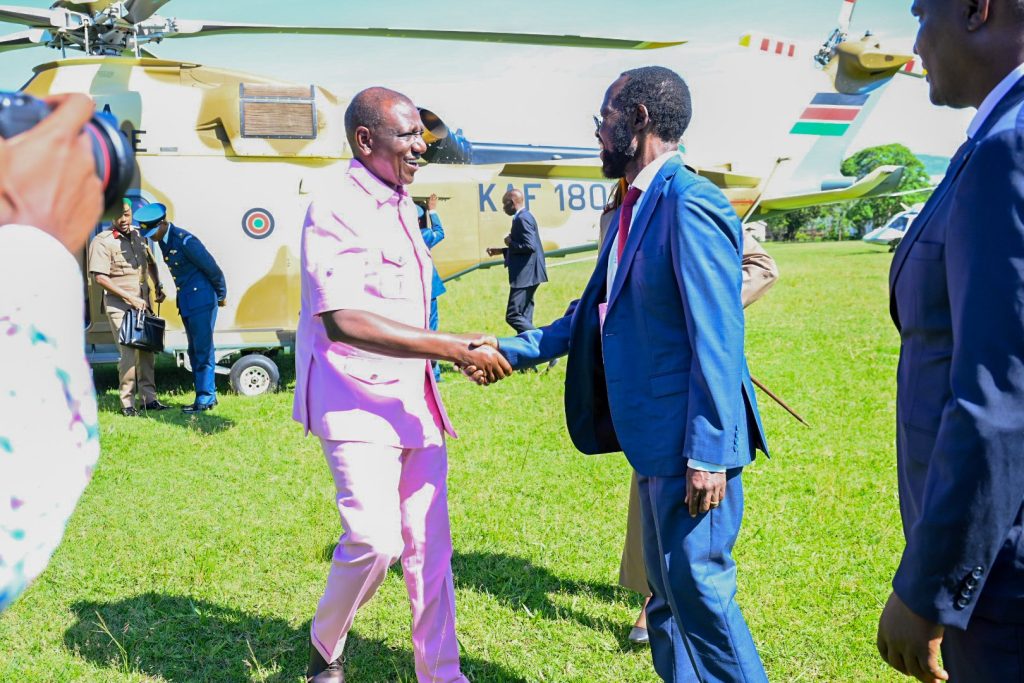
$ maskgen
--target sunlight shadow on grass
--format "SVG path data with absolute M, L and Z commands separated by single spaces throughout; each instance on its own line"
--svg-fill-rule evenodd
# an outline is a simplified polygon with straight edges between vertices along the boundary
M 572 579 L 564 579 L 527 559 L 502 553 L 476 552 L 465 553 L 456 551 L 452 559 L 454 582 L 457 588 L 474 590 L 490 596 L 515 611 L 524 609 L 552 621 L 572 620 L 589 629 L 616 634 L 622 647 L 629 644 L 620 622 L 593 617 L 552 601 L 551 594 L 559 593 L 589 597 L 606 602 L 618 602 L 632 593 L 610 583 L 597 583 Z
M 78 621 L 65 632 L 64 641 L 66 647 L 88 661 L 121 673 L 155 677 L 174 683 L 258 681 L 262 683 L 294 683 L 305 670 L 308 657 L 309 623 L 296 628 L 283 619 L 259 616 L 205 601 L 182 596 L 147 593 L 115 602 L 77 602 L 72 607 Z M 346 673 L 351 680 L 380 682 L 405 681 L 414 682 L 416 678 L 411 649 L 393 647 L 378 640 L 363 638 L 353 631 L 349 637 L 345 653 Z M 461 668 L 473 682 L 526 683 L 523 679 L 497 665 L 464 656 Z

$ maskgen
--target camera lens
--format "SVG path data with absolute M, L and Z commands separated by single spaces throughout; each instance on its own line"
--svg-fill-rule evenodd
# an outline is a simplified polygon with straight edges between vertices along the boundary
M 126 193 L 134 177 L 135 163 L 134 155 L 126 136 L 118 127 L 117 121 L 112 115 L 102 112 L 97 112 L 84 128 L 92 144 L 94 161 L 97 175 L 102 182 L 104 190 L 104 201 L 107 212 L 120 207 L 122 198 Z
M 131 184 L 135 174 L 135 159 L 129 140 L 119 128 L 116 118 L 106 112 L 97 112 L 85 126 L 83 130 L 89 137 L 91 143 L 96 173 L 103 185 L 105 214 L 116 210 L 120 214 L 121 199 Z M 0 92 L 0 138 L 11 138 L 32 128 L 50 114 L 50 107 L 40 100 L 26 94 Z

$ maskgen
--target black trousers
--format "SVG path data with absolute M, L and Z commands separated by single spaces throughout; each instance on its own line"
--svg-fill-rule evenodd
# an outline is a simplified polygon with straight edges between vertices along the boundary
M 534 295 L 539 285 L 534 285 L 526 288 L 511 287 L 509 295 L 505 320 L 518 334 L 528 330 L 536 329 L 532 322 L 534 307 Z

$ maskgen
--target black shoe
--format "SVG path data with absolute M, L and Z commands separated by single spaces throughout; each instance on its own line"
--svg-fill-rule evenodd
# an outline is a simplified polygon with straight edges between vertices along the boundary
M 332 662 L 328 663 L 312 643 L 310 646 L 310 656 L 305 679 L 307 683 L 344 683 L 345 680 L 342 665 L 343 657 L 339 657 Z
M 133 407 L 123 407 L 121 410 L 121 414 L 125 417 L 134 417 L 138 416 L 137 410 Z
M 560 360 L 559 358 L 556 358 L 552 360 L 547 364 L 547 369 L 549 370 L 555 367 L 559 364 Z
M 165 410 L 171 407 L 165 404 L 156 399 L 148 403 L 143 406 L 144 410 L 151 411 L 160 411 Z
M 182 411 L 187 414 L 193 414 L 209 410 L 216 406 L 218 402 L 215 398 L 212 402 L 200 404 L 201 403 L 196 403 L 183 407 Z

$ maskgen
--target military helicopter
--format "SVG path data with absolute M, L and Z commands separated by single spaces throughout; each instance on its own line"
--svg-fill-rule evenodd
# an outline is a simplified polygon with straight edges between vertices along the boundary
M 351 155 L 341 124 L 346 100 L 316 85 L 290 83 L 187 62 L 160 59 L 151 51 L 163 40 L 235 33 L 405 37 L 616 49 L 651 49 L 681 44 L 591 37 L 456 31 L 264 25 L 165 18 L 156 13 L 169 0 L 61 1 L 46 9 L 0 6 L 0 20 L 23 24 L 27 30 L 0 38 L 0 51 L 39 46 L 81 52 L 84 56 L 40 65 L 23 90 L 37 96 L 70 91 L 85 92 L 118 117 L 137 152 L 139 175 L 135 193 L 140 201 L 159 201 L 170 207 L 171 219 L 197 232 L 225 268 L 231 292 L 227 308 L 220 313 L 215 340 L 219 359 L 237 358 L 229 371 L 233 388 L 243 393 L 260 393 L 276 385 L 278 370 L 266 355 L 291 345 L 298 314 L 298 244 L 303 215 L 313 193 L 336 182 Z M 412 187 L 418 200 L 437 193 L 447 224 L 457 227 L 433 253 L 443 277 L 450 278 L 496 262 L 486 256 L 486 247 L 499 244 L 509 221 L 500 211 L 500 195 L 510 186 L 521 188 L 543 227 L 545 249 L 552 257 L 595 248 L 599 215 L 610 195 L 610 183 L 601 177 L 597 160 L 567 163 L 565 158 L 595 155 L 597 150 L 573 148 L 489 148 L 467 141 L 430 110 L 421 111 L 428 134 L 427 164 Z M 744 218 L 887 191 L 899 169 L 887 169 L 846 188 L 764 198 L 766 178 L 736 173 L 726 166 L 700 170 L 723 188 Z M 116 357 L 97 287 L 88 287 L 90 356 L 96 362 Z M 180 322 L 172 315 L 168 321 L 167 348 L 185 365 L 185 340 Z
M 791 138 L 807 141 L 788 159 L 799 162 L 780 169 L 770 186 L 772 196 L 753 203 L 746 218 L 754 220 L 815 204 L 825 204 L 893 194 L 902 178 L 902 168 L 882 167 L 859 180 L 838 175 L 838 169 L 850 144 L 874 112 L 887 85 L 896 77 L 924 78 L 926 74 L 915 55 L 889 51 L 869 31 L 860 39 L 849 38 L 850 25 L 858 0 L 841 0 L 837 24 L 819 46 L 758 33 L 747 33 L 740 38 L 739 45 L 750 50 L 763 59 L 794 61 L 801 64 L 810 99 L 789 131 Z
M 25 25 L 26 30 L 0 38 L 0 51 L 39 46 L 80 53 L 84 56 L 40 65 L 22 90 L 36 96 L 72 91 L 89 93 L 100 108 L 115 114 L 135 149 L 139 175 L 132 192 L 140 202 L 160 201 L 169 207 L 172 220 L 195 231 L 223 265 L 231 294 L 215 334 L 218 360 L 237 356 L 231 368 L 219 367 L 241 393 L 261 393 L 275 386 L 279 372 L 266 354 L 292 345 L 299 307 L 299 232 L 312 194 L 337 182 L 351 157 L 342 123 L 347 100 L 313 84 L 294 84 L 192 63 L 160 59 L 151 50 L 163 40 L 233 33 L 403 37 L 610 49 L 651 49 L 680 44 L 566 35 L 271 25 L 201 21 L 162 17 L 156 13 L 169 0 L 139 0 L 76 2 L 61 0 L 48 9 L 0 6 L 0 20 Z M 519 147 L 477 150 L 431 111 L 421 109 L 429 149 L 413 190 L 419 201 L 435 193 L 452 228 L 434 255 L 440 273 L 447 278 L 472 270 L 488 259 L 485 248 L 501 241 L 509 220 L 500 210 L 500 197 L 508 186 L 522 187 L 545 228 L 545 245 L 554 256 L 593 246 L 596 240 L 595 216 L 606 202 L 608 183 L 593 177 L 519 175 L 505 164 L 479 161 L 543 159 L 596 154 L 594 150 Z M 87 338 L 91 360 L 98 362 L 117 358 L 97 285 L 87 287 L 89 322 Z M 167 349 L 186 365 L 186 342 L 180 319 L 168 314 Z M 169 290 L 164 312 L 173 309 L 174 292 Z M 549 208 L 540 196 L 559 199 Z

